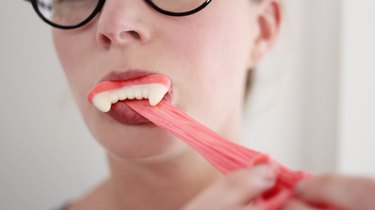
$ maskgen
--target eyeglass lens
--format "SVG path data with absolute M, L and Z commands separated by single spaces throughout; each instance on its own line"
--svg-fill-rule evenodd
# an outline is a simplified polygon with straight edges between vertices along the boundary
M 76 25 L 82 22 L 86 19 L 92 14 L 100 0 L 37 0 L 37 5 L 38 9 L 44 18 L 53 23 L 58 25 L 65 26 L 71 26 Z

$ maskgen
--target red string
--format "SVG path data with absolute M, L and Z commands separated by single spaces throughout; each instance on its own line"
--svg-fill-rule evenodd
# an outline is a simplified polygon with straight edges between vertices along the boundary
M 189 145 L 206 159 L 216 168 L 225 174 L 243 168 L 252 167 L 261 163 L 273 162 L 281 167 L 280 168 L 275 186 L 255 200 L 256 205 L 260 205 L 264 210 L 276 210 L 283 206 L 288 201 L 295 196 L 293 190 L 296 184 L 301 180 L 310 175 L 305 173 L 292 171 L 270 159 L 267 155 L 261 153 L 234 143 L 223 137 L 176 108 L 165 101 L 161 101 L 157 106 L 151 106 L 146 100 L 136 101 L 129 100 L 125 102 L 137 112 L 158 126 L 185 142 Z

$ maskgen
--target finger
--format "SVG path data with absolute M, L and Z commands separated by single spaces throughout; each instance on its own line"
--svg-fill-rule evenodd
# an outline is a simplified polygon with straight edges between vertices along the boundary
M 251 206 L 245 206 L 234 208 L 235 209 L 231 208 L 230 210 L 264 210 L 264 209 L 258 206 L 253 206 L 249 205 Z
M 229 175 L 203 192 L 196 197 L 188 206 L 185 210 L 206 209 L 212 209 L 219 210 L 240 208 L 241 206 L 245 206 L 249 201 L 272 187 L 275 183 L 277 170 L 274 165 L 262 165 L 249 169 L 241 170 Z
M 293 200 L 289 202 L 281 209 L 284 210 L 317 210 L 319 209 L 310 206 L 300 201 L 296 200 Z
M 301 182 L 301 183 L 297 188 L 297 193 L 301 198 L 311 202 L 317 203 L 321 203 L 330 204 L 337 207 L 345 209 L 356 210 L 375 210 L 375 180 L 367 178 L 351 177 L 347 177 L 336 175 L 325 175 L 306 180 Z
M 231 207 L 228 209 L 225 210 L 268 210 L 263 207 L 263 206 L 251 203 L 246 203 L 248 204 L 237 207 Z

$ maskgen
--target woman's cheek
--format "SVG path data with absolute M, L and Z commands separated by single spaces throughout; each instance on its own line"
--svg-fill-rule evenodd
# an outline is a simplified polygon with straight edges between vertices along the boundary
M 90 63 L 93 63 L 92 54 L 88 48 L 91 45 L 85 40 L 89 40 L 87 36 L 85 36 L 86 33 L 78 31 L 65 31 L 57 29 L 54 29 L 52 33 L 53 33 L 53 39 L 55 48 L 59 59 L 62 66 L 67 79 L 71 87 L 73 94 L 77 97 L 81 97 L 82 94 L 86 94 L 85 91 L 88 87 L 86 87 L 90 81 L 93 77 L 93 71 L 90 72 Z

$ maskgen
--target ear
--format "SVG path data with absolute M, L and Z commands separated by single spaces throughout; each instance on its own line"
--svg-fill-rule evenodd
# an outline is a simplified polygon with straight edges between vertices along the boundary
M 279 34 L 281 21 L 281 5 L 279 0 L 263 0 L 258 3 L 258 11 L 256 23 L 259 32 L 256 38 L 254 43 L 253 48 L 251 55 L 251 67 L 255 66 L 264 56 L 268 52 L 272 49 Z

